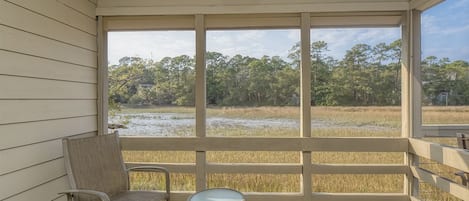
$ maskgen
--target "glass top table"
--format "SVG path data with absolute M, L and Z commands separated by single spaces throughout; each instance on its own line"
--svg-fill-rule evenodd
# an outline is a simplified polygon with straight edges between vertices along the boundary
M 245 201 L 243 194 L 235 190 L 224 188 L 214 188 L 212 189 L 208 189 L 194 194 L 187 199 L 187 201 Z

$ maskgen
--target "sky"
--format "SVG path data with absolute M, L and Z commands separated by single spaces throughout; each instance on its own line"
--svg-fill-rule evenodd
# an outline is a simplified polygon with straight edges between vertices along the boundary
M 469 61 L 469 0 L 446 0 L 446 1 L 424 12 L 422 16 L 422 57 L 433 56 L 440 58 L 446 57 L 452 60 L 464 60 Z M 118 60 L 125 56 L 136 56 L 148 59 L 158 60 L 167 56 L 172 57 L 180 55 L 195 55 L 195 31 L 140 31 L 138 32 L 110 32 L 108 38 L 108 57 L 110 64 L 118 64 Z M 241 30 L 207 31 L 207 51 L 216 51 L 228 56 L 233 56 L 238 54 L 255 57 L 261 57 L 265 55 L 287 57 L 289 51 L 294 44 L 299 41 L 300 33 L 298 29 L 290 29 L 288 30 Z M 334 29 L 311 29 L 311 41 L 326 41 L 329 50 L 327 54 L 337 59 L 342 59 L 346 51 L 356 44 L 363 43 L 373 45 L 383 42 L 389 44 L 401 37 L 400 28 L 378 28 L 366 29 L 362 28 Z

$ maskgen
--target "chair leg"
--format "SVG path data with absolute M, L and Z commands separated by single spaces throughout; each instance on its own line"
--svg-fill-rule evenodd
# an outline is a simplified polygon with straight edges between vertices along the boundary
M 74 195 L 70 194 L 65 195 L 67 196 L 67 201 L 73 201 L 73 196 Z
M 464 172 L 459 172 L 455 173 L 455 175 L 460 177 L 461 179 L 461 184 L 465 186 L 468 186 L 469 188 L 468 183 L 468 179 L 469 179 L 467 174 Z

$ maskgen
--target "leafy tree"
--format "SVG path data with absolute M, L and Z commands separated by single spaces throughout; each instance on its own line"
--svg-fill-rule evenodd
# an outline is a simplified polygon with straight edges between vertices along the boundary
M 114 105 L 114 103 L 127 103 L 130 97 L 134 95 L 137 91 L 138 85 L 142 80 L 144 76 L 144 70 L 147 66 L 147 62 L 141 58 L 135 57 L 125 57 L 119 60 L 119 65 L 109 67 L 109 97 L 110 105 Z
M 311 85 L 312 105 L 400 105 L 400 98 L 401 40 L 397 40 L 389 44 L 382 43 L 372 46 L 365 44 L 358 44 L 349 49 L 341 60 L 337 60 L 328 55 L 328 44 L 323 41 L 316 41 L 311 44 Z M 298 105 L 300 93 L 300 44 L 296 43 L 289 51 L 288 61 L 278 56 L 264 56 L 260 58 L 238 55 L 230 57 L 217 52 L 206 52 L 206 63 L 207 104 L 217 106 L 229 105 L 234 106 L 269 106 Z M 174 57 L 165 57 L 159 61 L 147 60 L 136 57 L 125 57 L 120 60 L 118 65 L 109 66 L 109 105 L 117 108 L 120 104 L 140 104 L 193 106 L 195 98 L 195 79 L 194 58 L 186 55 L 181 55 Z M 426 104 L 437 105 L 467 105 L 469 100 L 469 65 L 467 61 L 452 61 L 448 59 L 429 56 L 422 61 L 423 96 Z

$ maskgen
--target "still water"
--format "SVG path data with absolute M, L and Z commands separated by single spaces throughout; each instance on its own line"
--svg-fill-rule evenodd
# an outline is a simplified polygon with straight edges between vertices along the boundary
M 110 118 L 110 123 L 119 123 L 120 120 L 125 120 L 129 123 L 126 124 L 127 129 L 119 129 L 119 134 L 124 135 L 164 136 L 193 136 L 195 132 L 195 118 L 194 114 L 176 113 L 139 113 L 127 114 L 119 114 L 116 116 Z M 299 120 L 291 119 L 247 119 L 223 117 L 207 117 L 206 123 L 207 125 L 207 129 L 232 129 L 236 128 L 247 129 L 260 129 L 264 128 L 275 129 L 299 129 L 300 125 Z M 392 128 L 370 125 L 353 125 L 320 120 L 312 120 L 311 125 L 313 129 L 327 129 L 346 128 L 355 129 L 378 130 L 387 130 Z

